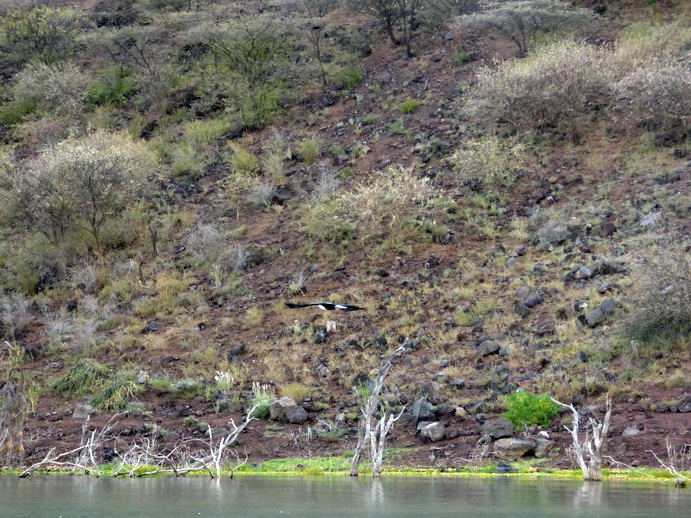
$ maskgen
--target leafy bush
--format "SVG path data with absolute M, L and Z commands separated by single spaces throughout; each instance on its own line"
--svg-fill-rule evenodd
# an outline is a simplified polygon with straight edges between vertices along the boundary
M 25 331 L 32 322 L 32 318 L 30 312 L 30 301 L 20 293 L 11 293 L 4 295 L 0 295 L 0 337 L 6 338 L 10 340 L 19 336 Z
M 258 172 L 260 168 L 259 165 L 259 161 L 257 157 L 237 143 L 230 143 L 229 146 L 231 153 L 228 160 L 233 172 L 240 173 L 254 174 Z
M 454 155 L 454 159 L 463 179 L 472 181 L 476 180 L 488 186 L 497 187 L 509 187 L 515 180 L 515 173 L 525 164 L 526 158 L 524 148 L 520 143 L 513 139 L 500 139 L 495 136 L 489 136 L 470 141 L 459 151 Z
M 29 65 L 15 75 L 15 81 L 11 88 L 11 95 L 15 106 L 33 106 L 40 111 L 65 116 L 73 116 L 79 114 L 83 109 L 83 104 L 87 96 L 87 85 L 90 79 L 72 63 L 54 65 L 38 64 Z
M 0 197 L 10 205 L 17 219 L 29 224 L 56 245 L 61 243 L 68 232 L 78 227 L 86 228 L 94 239 L 97 250 L 101 250 L 101 234 L 104 223 L 121 213 L 127 206 L 138 198 L 154 165 L 151 153 L 143 144 L 134 141 L 125 135 L 99 131 L 81 139 L 70 139 L 42 152 L 40 156 L 14 174 L 7 174 L 0 171 Z
M 506 397 L 508 409 L 504 416 L 517 427 L 525 427 L 533 424 L 545 427 L 549 426 L 553 420 L 558 414 L 558 405 L 551 400 L 549 394 L 543 394 L 537 395 L 520 390 Z
M 600 98 L 607 95 L 606 66 L 603 59 L 603 51 L 588 45 L 571 42 L 562 42 L 545 47 L 521 60 L 505 61 L 495 70 L 487 68 L 480 72 L 477 86 L 474 91 L 474 100 L 470 105 L 490 120 L 504 121 L 518 129 L 525 130 L 544 129 L 550 127 L 562 127 L 574 131 L 580 118 L 592 111 Z
M 653 247 L 637 261 L 633 274 L 635 290 L 633 292 L 632 310 L 627 317 L 624 329 L 630 338 L 660 345 L 674 346 L 675 339 L 687 340 L 691 330 L 691 260 L 681 247 L 676 247 L 668 251 Z
M 321 146 L 319 141 L 314 139 L 309 139 L 302 142 L 298 151 L 298 156 L 300 160 L 304 163 L 309 165 L 313 164 L 319 160 L 321 153 Z
M 344 68 L 335 74 L 335 81 L 336 85 L 345 90 L 350 91 L 359 85 L 365 77 L 362 71 L 356 68 Z
M 691 71 L 687 65 L 676 63 L 653 63 L 638 68 L 613 85 L 617 108 L 624 118 L 631 120 L 634 124 L 644 123 L 665 129 L 679 127 L 683 130 L 691 126 Z
M 262 419 L 269 416 L 269 408 L 276 400 L 273 390 L 267 385 L 262 385 L 254 381 L 250 405 L 251 408 L 256 407 L 251 417 Z
M 309 396 L 311 392 L 310 388 L 306 385 L 299 383 L 291 383 L 284 386 L 281 390 L 281 396 L 291 396 L 297 403 L 301 403 Z
M 109 368 L 91 359 L 84 358 L 77 361 L 66 374 L 56 381 L 51 388 L 52 394 L 65 394 L 73 396 L 82 396 L 101 388 L 107 383 L 111 376 L 111 372 Z
M 191 397 L 196 395 L 200 393 L 201 389 L 201 384 L 198 380 L 190 378 L 186 378 L 170 384 L 170 388 L 171 392 L 184 397 Z
M 492 28 L 500 31 L 514 43 L 522 55 L 528 51 L 530 45 L 541 35 L 550 33 L 563 35 L 572 34 L 578 30 L 588 26 L 594 19 L 594 13 L 588 9 L 574 7 L 567 3 L 557 0 L 510 0 L 508 1 L 492 1 L 485 4 L 485 8 L 478 12 L 459 17 L 462 26 L 469 28 Z
M 173 383 L 171 379 L 167 377 L 163 376 L 151 378 L 148 381 L 149 386 L 155 391 L 161 394 L 163 394 L 171 392 Z
M 400 104 L 398 108 L 402 113 L 407 114 L 412 114 L 422 103 L 418 99 L 408 98 L 407 100 Z
M 462 65 L 471 61 L 472 60 L 471 56 L 468 52 L 463 49 L 458 49 L 454 54 L 454 63 L 458 66 Z
M 124 409 L 130 401 L 140 390 L 139 386 L 131 380 L 127 380 L 118 374 L 105 384 L 101 393 L 94 398 L 91 403 L 97 409 L 108 411 L 119 411 Z
M 88 87 L 86 98 L 89 103 L 97 106 L 110 104 L 113 103 L 120 104 L 124 103 L 136 92 L 137 84 L 130 69 L 119 67 L 109 67 L 104 70 L 100 79 Z
M 28 11 L 16 10 L 7 15 L 1 27 L 4 34 L 2 45 L 9 56 L 16 62 L 38 61 L 48 64 L 69 56 L 74 50 L 79 27 L 85 23 L 85 19 L 81 13 L 73 9 L 52 8 L 44 6 L 34 8 Z

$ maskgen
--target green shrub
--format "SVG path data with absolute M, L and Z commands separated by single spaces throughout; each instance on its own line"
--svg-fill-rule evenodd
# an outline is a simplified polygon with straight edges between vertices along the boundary
M 405 134 L 406 130 L 405 127 L 405 123 L 403 118 L 397 118 L 386 127 L 391 135 L 400 135 Z
M 635 265 L 632 276 L 635 288 L 632 292 L 632 309 L 625 319 L 624 330 L 629 338 L 668 349 L 677 345 L 681 348 L 689 348 L 689 330 L 691 330 L 691 261 L 688 255 L 680 245 L 670 249 L 650 248 L 640 257 Z
M 255 408 L 252 414 L 253 417 L 260 419 L 268 417 L 270 412 L 269 408 L 276 400 L 273 390 L 271 390 L 269 386 L 254 382 L 252 396 L 250 402 L 250 408 Z
M 82 113 L 84 102 L 87 96 L 87 86 L 90 78 L 72 63 L 50 65 L 40 64 L 29 64 L 15 76 L 11 90 L 12 102 L 19 106 L 35 106 L 36 110 L 47 113 L 64 116 L 76 116 Z
M 109 67 L 104 70 L 100 79 L 88 87 L 86 97 L 88 103 L 98 106 L 114 103 L 121 104 L 127 101 L 136 91 L 137 84 L 130 70 L 126 68 L 114 67 Z
M 282 388 L 280 392 L 281 396 L 291 396 L 297 403 L 301 403 L 309 396 L 311 391 L 308 386 L 300 383 L 291 383 L 286 385 Z
M 111 372 L 109 368 L 91 359 L 85 358 L 79 360 L 67 373 L 55 382 L 51 388 L 52 394 L 65 394 L 73 396 L 82 396 L 86 394 L 91 393 L 105 385 L 111 377 Z
M 361 83 L 364 78 L 364 75 L 362 71 L 356 68 L 344 68 L 337 72 L 334 79 L 337 86 L 345 90 L 352 90 Z
M 201 389 L 201 384 L 198 380 L 190 378 L 186 378 L 171 384 L 170 387 L 171 392 L 184 397 L 191 397 L 196 395 L 200 393 Z
M 509 187 L 515 182 L 515 174 L 527 163 L 524 148 L 516 139 L 500 139 L 495 136 L 487 136 L 476 140 L 472 140 L 466 143 L 463 149 L 458 151 L 454 157 L 455 162 L 463 179 L 468 180 L 477 180 L 488 186 L 497 187 Z
M 411 114 L 423 103 L 416 99 L 410 98 L 405 101 L 399 105 L 398 110 L 405 114 Z
M 233 124 L 232 120 L 228 117 L 224 118 L 205 120 L 195 120 L 188 123 L 185 128 L 185 138 L 194 144 L 198 148 L 203 148 L 207 146 L 213 141 L 220 138 L 229 131 Z
M 579 121 L 588 116 L 597 105 L 597 99 L 607 100 L 607 70 L 604 51 L 593 46 L 572 42 L 560 42 L 540 49 L 522 60 L 507 60 L 494 69 L 487 68 L 479 73 L 477 86 L 473 89 L 474 98 L 470 105 L 478 116 L 485 117 L 490 121 L 503 121 L 520 130 L 537 130 L 556 127 L 575 130 Z
M 172 391 L 172 387 L 173 383 L 171 379 L 167 377 L 162 376 L 160 377 L 150 378 L 148 382 L 149 386 L 155 391 L 161 394 L 168 393 Z
M 549 426 L 553 420 L 558 414 L 558 405 L 551 400 L 549 394 L 533 394 L 520 390 L 507 396 L 506 399 L 508 409 L 504 416 L 517 427 L 525 427 L 533 424 L 545 427 Z
M 300 160 L 304 163 L 309 165 L 313 164 L 319 160 L 321 153 L 321 149 L 320 142 L 314 139 L 310 139 L 302 142 L 298 151 L 298 156 Z
M 36 109 L 37 105 L 35 102 L 26 100 L 19 102 L 10 102 L 0 106 L 0 124 L 5 125 L 14 125 L 19 123 L 23 120 L 24 116 L 32 112 Z
M 239 173 L 254 174 L 258 172 L 260 168 L 258 158 L 250 152 L 237 143 L 230 143 L 229 146 L 231 153 L 228 159 L 228 161 L 234 173 Z
M 97 409 L 108 411 L 118 411 L 123 410 L 134 395 L 140 391 L 140 387 L 136 383 L 121 376 L 117 375 L 107 382 L 101 393 L 94 398 L 91 403 Z
M 472 60 L 471 56 L 468 52 L 463 49 L 458 49 L 454 54 L 454 63 L 458 66 L 460 66 L 471 61 Z

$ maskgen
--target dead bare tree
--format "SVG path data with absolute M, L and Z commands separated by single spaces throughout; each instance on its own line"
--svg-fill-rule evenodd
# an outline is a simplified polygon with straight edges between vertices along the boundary
M 373 476 L 377 477 L 381 475 L 383 460 L 383 452 L 388 434 L 396 421 L 401 417 L 403 410 L 396 416 L 382 409 L 380 419 L 376 421 L 375 415 L 380 407 L 380 395 L 386 379 L 393 365 L 394 361 L 408 351 L 408 346 L 406 342 L 381 362 L 372 390 L 367 395 L 363 390 L 356 387 L 354 391 L 361 400 L 360 408 L 361 412 L 361 418 L 358 430 L 358 439 L 351 464 L 349 476 L 359 476 L 359 465 L 363 454 L 368 445 L 372 464 Z
M 80 446 L 70 451 L 56 455 L 55 448 L 51 448 L 44 459 L 28 467 L 20 474 L 19 478 L 25 478 L 38 469 L 45 466 L 70 467 L 79 469 L 86 473 L 90 473 L 99 476 L 97 468 L 96 451 L 102 447 L 108 436 L 117 423 L 113 421 L 123 414 L 116 413 L 108 421 L 100 430 L 95 429 L 90 432 L 88 430 L 88 425 L 91 416 L 87 416 L 82 426 L 82 437 Z
M 608 394 L 606 401 L 606 412 L 603 422 L 591 417 L 586 427 L 585 438 L 581 441 L 579 433 L 580 415 L 573 405 L 569 405 L 552 398 L 550 399 L 558 405 L 571 410 L 573 417 L 572 427 L 563 426 L 572 435 L 572 445 L 569 449 L 582 471 L 584 481 L 602 481 L 603 452 L 612 414 L 611 398 Z
M 654 451 L 648 450 L 655 458 L 659 463 L 674 479 L 676 487 L 686 487 L 689 477 L 684 472 L 688 470 L 691 465 L 691 444 L 684 444 L 678 451 L 668 436 L 666 438 L 667 462 L 663 462 Z
M 24 451 L 24 423 L 28 408 L 28 402 L 24 392 L 25 382 L 23 371 L 11 367 L 5 379 L 0 380 L 0 454 L 4 455 L 6 464 L 11 464 L 17 461 L 22 455 Z M 4 342 L 10 347 L 9 342 Z

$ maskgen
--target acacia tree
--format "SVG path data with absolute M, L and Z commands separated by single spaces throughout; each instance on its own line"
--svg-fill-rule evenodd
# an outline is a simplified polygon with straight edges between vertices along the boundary
M 4 181 L 0 184 L 0 193 L 3 199 L 12 202 L 14 214 L 48 237 L 54 245 L 59 245 L 67 232 L 78 227 L 86 229 L 93 237 L 97 251 L 102 252 L 101 235 L 103 224 L 120 213 L 141 194 L 146 182 L 146 176 L 152 170 L 154 163 L 152 153 L 143 145 L 124 135 L 99 131 L 81 139 L 69 139 L 44 152 L 24 168 L 14 168 L 8 173 L 3 174 Z
M 43 6 L 34 8 L 28 11 L 17 10 L 8 14 L 2 24 L 2 31 L 5 35 L 3 44 L 9 55 L 19 62 L 37 61 L 49 64 L 67 56 L 73 51 L 79 27 L 86 23 L 83 15 L 72 9 L 65 9 Z
M 486 4 L 486 8 L 482 11 L 460 17 L 459 21 L 462 26 L 473 29 L 478 28 L 490 27 L 499 31 L 509 38 L 517 47 L 521 55 L 525 55 L 528 51 L 529 47 L 538 35 L 549 33 L 566 33 L 584 27 L 594 19 L 594 14 L 590 10 L 582 8 L 575 8 L 568 4 L 559 0 L 510 0 L 508 1 L 494 1 Z

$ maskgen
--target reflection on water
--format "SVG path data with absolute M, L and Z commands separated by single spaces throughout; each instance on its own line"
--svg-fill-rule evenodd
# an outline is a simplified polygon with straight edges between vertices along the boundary
M 370 478 L 326 477 L 304 478 L 239 476 L 234 479 L 180 478 L 120 480 L 79 477 L 36 477 L 30 480 L 0 477 L 0 517 L 62 517 L 66 518 L 99 517 L 160 517 L 169 518 L 202 516 L 206 518 L 225 517 L 264 517 L 277 516 L 313 518 L 346 516 L 395 518 L 404 517 L 538 518 L 543 517 L 597 518 L 604 517 L 676 518 L 690 515 L 691 492 L 653 483 L 626 483 L 620 482 L 584 483 L 572 481 L 522 480 L 505 477 L 493 479 L 386 477 L 379 481 Z

